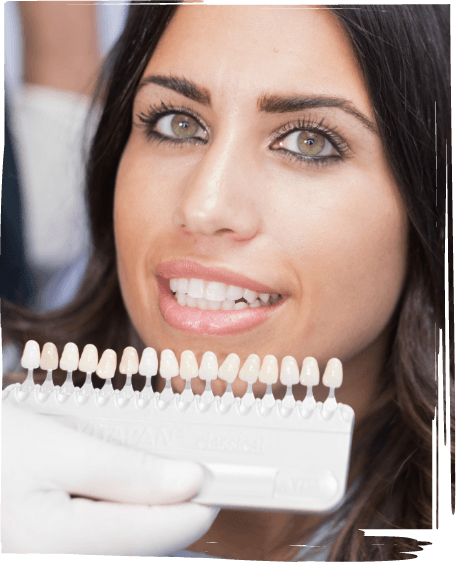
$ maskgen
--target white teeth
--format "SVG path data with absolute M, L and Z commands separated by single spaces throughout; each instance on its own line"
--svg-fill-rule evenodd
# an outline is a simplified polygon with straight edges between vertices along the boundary
M 197 299 L 192 297 L 191 296 L 187 294 L 187 297 L 186 306 L 189 307 L 195 308 L 197 305 Z
M 272 355 L 268 355 L 264 357 L 262 366 L 261 367 L 259 375 L 259 381 L 268 384 L 273 384 L 277 382 L 278 378 L 278 363 L 276 357 Z
M 187 350 L 182 352 L 181 356 L 180 369 L 180 374 L 181 378 L 185 380 L 189 380 L 198 376 L 198 367 L 195 355 L 191 350 Z
M 207 282 L 206 288 L 204 296 L 207 300 L 218 301 L 224 301 L 227 297 L 226 298 L 227 291 L 227 287 L 224 283 L 214 282 Z
M 161 352 L 160 363 L 160 374 L 163 378 L 167 379 L 171 379 L 179 374 L 179 368 L 177 360 L 175 355 L 170 349 L 166 349 Z
M 250 383 L 255 383 L 258 379 L 260 369 L 260 365 L 261 361 L 259 356 L 255 354 L 249 355 L 239 373 L 240 380 Z
M 187 293 L 188 289 L 188 281 L 186 278 L 182 278 L 177 280 L 177 286 L 176 290 L 179 292 L 183 293 Z
M 207 299 L 203 298 L 197 298 L 197 308 L 198 308 L 202 310 L 207 310 L 209 307 L 209 302 Z
M 226 298 L 232 300 L 237 300 L 242 298 L 244 290 L 240 287 L 239 287 L 231 285 L 227 288 L 226 294 Z
M 234 382 L 238 373 L 240 364 L 240 359 L 238 355 L 234 353 L 230 353 L 227 357 L 220 368 L 218 374 L 219 378 L 229 383 Z
M 187 296 L 185 293 L 177 292 L 177 298 L 178 304 L 182 306 L 186 306 L 187 300 Z
M 204 297 L 205 291 L 205 283 L 203 280 L 197 279 L 193 279 L 193 278 L 189 280 L 187 294 L 195 299 L 202 298 Z
M 283 385 L 288 386 L 294 385 L 299 383 L 299 369 L 296 361 L 294 357 L 290 356 L 287 356 L 283 358 L 281 365 L 280 381 Z
M 218 375 L 218 363 L 216 355 L 212 352 L 204 352 L 202 359 L 199 371 L 199 377 L 203 380 L 215 380 Z
M 258 297 L 258 293 L 255 292 L 248 289 L 244 289 L 243 294 L 243 298 L 249 303 L 253 303 Z
M 222 309 L 227 310 L 233 310 L 234 308 L 234 304 L 235 304 L 234 300 L 230 300 L 226 299 L 222 302 Z
M 236 286 L 213 281 L 207 282 L 203 280 L 191 278 L 170 279 L 170 290 L 175 293 L 176 299 L 181 306 L 187 306 L 204 310 L 218 310 L 221 308 L 225 310 L 252 308 L 274 304 L 280 300 L 280 295 L 276 294 L 260 294 L 251 290 Z M 241 299 L 243 299 L 247 302 L 238 303 L 234 306 L 235 302 Z

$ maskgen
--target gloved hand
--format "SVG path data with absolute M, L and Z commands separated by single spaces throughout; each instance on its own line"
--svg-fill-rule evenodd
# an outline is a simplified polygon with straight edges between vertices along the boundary
M 218 509 L 185 502 L 197 492 L 203 480 L 203 469 L 195 463 L 171 460 L 102 441 L 67 427 L 56 421 L 4 402 L 2 408 L 2 550 L 7 553 L 56 553 L 152 556 L 168 555 L 192 543 L 207 531 L 218 513 Z

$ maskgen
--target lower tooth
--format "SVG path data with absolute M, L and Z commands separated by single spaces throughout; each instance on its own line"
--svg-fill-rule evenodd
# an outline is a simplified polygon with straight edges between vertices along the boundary
M 207 310 L 208 308 L 208 302 L 206 299 L 202 298 L 198 298 L 197 301 L 197 307 L 202 310 Z
M 225 299 L 222 303 L 222 309 L 227 310 L 233 310 L 234 308 L 235 303 L 234 300 Z
M 248 307 L 248 304 L 245 302 L 237 302 L 239 303 L 235 303 L 234 308 L 236 310 L 244 309 Z
M 250 308 L 256 308 L 261 306 L 261 303 L 258 299 L 256 300 L 252 303 L 250 304 Z
M 196 307 L 197 305 L 197 299 L 194 298 L 187 295 L 187 301 L 186 306 L 189 307 Z
M 208 300 L 208 308 L 211 310 L 219 310 L 221 306 L 221 301 L 212 301 Z

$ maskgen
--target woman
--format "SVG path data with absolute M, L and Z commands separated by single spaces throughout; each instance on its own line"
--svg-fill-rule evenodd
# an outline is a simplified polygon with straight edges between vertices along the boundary
M 84 285 L 73 305 L 40 321 L 9 318 L 9 333 L 17 340 L 54 341 L 60 348 L 68 341 L 121 351 L 126 346 L 194 351 L 199 361 L 204 350 L 213 350 L 221 361 L 234 350 L 243 362 L 250 353 L 294 356 L 298 362 L 312 355 L 322 368 L 330 357 L 339 357 L 344 365 L 344 381 L 337 399 L 354 407 L 356 420 L 347 502 L 329 518 L 307 515 L 221 511 L 206 534 L 189 548 L 195 552 L 230 558 L 259 559 L 303 559 L 300 547 L 320 528 L 319 540 L 332 546 L 325 558 L 341 560 L 398 558 L 406 540 L 396 539 L 396 544 L 372 545 L 358 528 L 427 528 L 431 526 L 431 424 L 435 403 L 434 363 L 436 327 L 443 327 L 443 257 L 445 186 L 445 144 L 449 138 L 449 44 L 447 8 L 433 6 L 281 9 L 250 7 L 151 7 L 133 6 L 124 32 L 107 63 L 100 90 L 105 97 L 104 110 L 93 144 L 87 175 L 94 251 Z M 169 289 L 171 278 L 212 280 L 278 296 L 259 310 L 203 311 Z M 200 513 L 200 536 L 212 522 L 213 513 Z M 246 388 L 237 380 L 233 389 L 241 396 Z M 316 389 L 316 399 L 324 399 L 324 389 Z

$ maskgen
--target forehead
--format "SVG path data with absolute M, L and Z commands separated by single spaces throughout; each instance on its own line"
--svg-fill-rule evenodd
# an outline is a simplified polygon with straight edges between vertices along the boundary
M 208 89 L 213 99 L 246 94 L 281 93 L 317 94 L 333 96 L 342 96 L 356 103 L 359 109 L 371 114 L 369 101 L 351 44 L 341 25 L 331 11 L 323 7 L 241 6 L 224 6 L 186 5 L 179 7 L 169 26 L 161 39 L 145 73 L 170 74 L 187 78 Z

